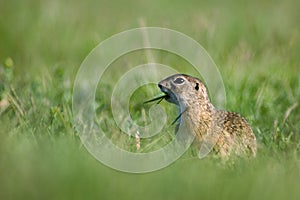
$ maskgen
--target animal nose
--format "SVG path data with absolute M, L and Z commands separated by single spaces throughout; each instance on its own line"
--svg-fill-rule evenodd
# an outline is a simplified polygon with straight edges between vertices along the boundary
M 161 86 L 163 85 L 159 83 L 158 86 L 161 90 L 163 86 Z

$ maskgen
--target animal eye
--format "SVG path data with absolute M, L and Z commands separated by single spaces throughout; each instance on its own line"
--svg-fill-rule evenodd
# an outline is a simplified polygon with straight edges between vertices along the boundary
M 184 81 L 184 79 L 180 78 L 176 78 L 174 82 L 174 83 L 178 84 L 182 84 Z
M 196 83 L 195 89 L 198 91 L 199 89 L 199 83 Z

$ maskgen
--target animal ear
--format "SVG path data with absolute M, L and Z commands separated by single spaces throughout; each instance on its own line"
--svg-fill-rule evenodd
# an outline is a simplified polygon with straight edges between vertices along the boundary
M 199 83 L 196 83 L 195 89 L 198 91 L 199 89 Z

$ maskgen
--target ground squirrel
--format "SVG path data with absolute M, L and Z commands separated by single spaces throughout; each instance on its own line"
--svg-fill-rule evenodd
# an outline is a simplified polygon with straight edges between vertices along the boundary
M 179 108 L 180 115 L 178 127 L 179 125 L 185 122 L 188 128 L 188 132 L 194 134 L 196 143 L 202 143 L 208 132 L 217 132 L 211 139 L 213 144 L 213 151 L 222 157 L 226 157 L 230 155 L 235 155 L 239 156 L 250 155 L 255 156 L 257 149 L 256 138 L 250 126 L 243 117 L 236 113 L 219 110 L 214 107 L 210 101 L 205 85 L 197 78 L 188 75 L 180 74 L 176 74 L 165 79 L 159 82 L 158 86 L 165 95 L 162 97 L 169 102 L 176 104 Z

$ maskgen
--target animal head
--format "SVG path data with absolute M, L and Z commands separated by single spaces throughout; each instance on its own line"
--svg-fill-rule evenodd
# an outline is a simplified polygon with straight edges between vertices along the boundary
M 209 102 L 208 94 L 205 85 L 197 78 L 188 75 L 182 74 L 175 74 L 163 80 L 158 83 L 158 86 L 162 92 L 163 92 L 167 95 L 165 98 L 167 101 L 175 104 L 179 106 L 189 107 L 194 103 L 200 104 Z

